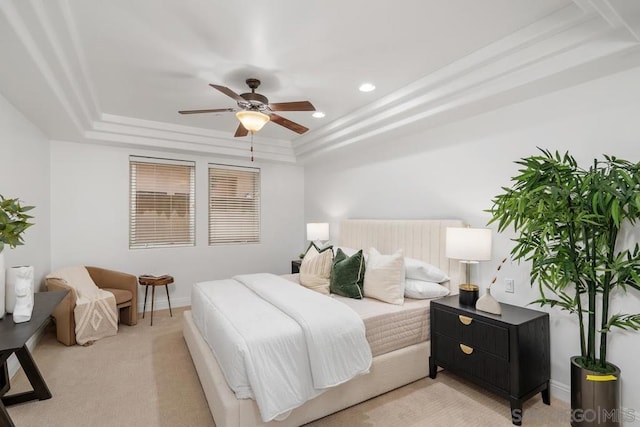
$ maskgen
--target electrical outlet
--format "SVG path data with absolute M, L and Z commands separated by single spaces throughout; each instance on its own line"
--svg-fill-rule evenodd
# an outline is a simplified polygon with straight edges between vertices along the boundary
M 509 293 L 513 293 L 515 292 L 514 283 L 514 279 L 505 279 L 505 292 Z

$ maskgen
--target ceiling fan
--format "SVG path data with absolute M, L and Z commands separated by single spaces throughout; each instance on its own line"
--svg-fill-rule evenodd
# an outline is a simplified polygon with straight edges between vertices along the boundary
M 234 99 L 237 103 L 238 108 L 229 108 L 194 110 L 187 110 L 179 111 L 180 114 L 191 114 L 225 112 L 235 112 L 240 122 L 234 136 L 237 137 L 242 137 L 247 135 L 250 130 L 253 133 L 259 131 L 269 120 L 299 134 L 303 134 L 310 129 L 274 113 L 274 111 L 315 111 L 315 107 L 308 101 L 304 101 L 277 103 L 270 103 L 267 97 L 254 91 L 260 86 L 260 80 L 253 78 L 248 78 L 246 82 L 252 92 L 244 93 L 239 95 L 227 87 L 213 84 L 209 85 L 217 90 Z

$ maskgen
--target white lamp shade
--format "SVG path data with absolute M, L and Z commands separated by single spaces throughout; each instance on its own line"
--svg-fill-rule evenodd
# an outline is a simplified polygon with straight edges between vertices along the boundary
M 461 228 L 447 227 L 446 232 L 446 256 L 450 258 L 468 261 L 485 261 L 491 259 L 492 237 L 492 233 L 491 229 L 470 228 Z
M 317 240 L 321 241 L 325 241 L 329 240 L 329 223 L 306 223 L 307 231 L 307 240 L 311 241 L 315 241 Z
M 238 119 L 247 130 L 253 133 L 258 131 L 270 120 L 269 116 L 258 111 L 247 110 L 243 111 L 240 111 L 235 114 Z

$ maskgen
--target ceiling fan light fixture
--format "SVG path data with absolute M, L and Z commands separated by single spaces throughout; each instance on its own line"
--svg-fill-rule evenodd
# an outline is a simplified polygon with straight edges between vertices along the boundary
M 270 120 L 269 116 L 265 114 L 258 111 L 248 110 L 243 111 L 239 111 L 236 113 L 236 117 L 249 132 L 254 133 L 262 129 L 263 126 Z

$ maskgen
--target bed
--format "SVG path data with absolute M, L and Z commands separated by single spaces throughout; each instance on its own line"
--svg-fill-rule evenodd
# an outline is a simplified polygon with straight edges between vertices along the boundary
M 281 421 L 262 422 L 257 405 L 253 399 L 238 399 L 229 386 L 211 350 L 195 324 L 191 311 L 185 311 L 183 334 L 217 427 L 279 426 L 283 427 L 298 426 L 333 413 L 427 376 L 428 372 L 429 340 L 424 340 L 398 349 L 395 343 L 389 348 L 375 351 L 369 374 L 361 375 L 345 383 L 330 389 L 292 411 L 288 417 Z M 365 248 L 374 247 L 383 253 L 392 253 L 401 247 L 405 256 L 422 260 L 441 268 L 452 279 L 444 284 L 455 294 L 460 282 L 461 270 L 458 262 L 445 257 L 445 233 L 447 227 L 463 227 L 463 222 L 459 220 L 345 220 L 340 223 L 338 245 L 353 248 Z M 407 304 L 425 304 L 424 301 L 416 303 L 408 299 Z M 375 310 L 375 303 L 371 304 L 366 310 Z

